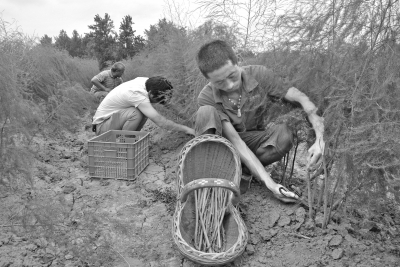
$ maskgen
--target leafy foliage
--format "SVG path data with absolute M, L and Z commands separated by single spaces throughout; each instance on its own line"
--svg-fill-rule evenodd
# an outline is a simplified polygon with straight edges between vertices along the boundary
M 58 37 L 55 38 L 55 46 L 61 50 L 65 50 L 69 51 L 70 50 L 71 40 L 69 36 L 68 35 L 65 30 L 61 30 Z
M 132 18 L 132 17 L 128 15 L 123 18 L 123 19 L 120 25 L 120 31 L 118 39 L 119 49 L 119 57 L 122 59 L 126 59 L 129 57 L 130 59 L 138 53 L 144 46 L 144 40 L 141 36 L 137 36 L 136 37 L 135 32 L 132 28 L 133 23 Z
M 99 69 L 102 69 L 108 66 L 107 61 L 112 61 L 114 57 L 113 55 L 116 50 L 115 43 L 116 45 L 116 34 L 114 30 L 114 24 L 109 15 L 106 13 L 103 19 L 98 14 L 94 17 L 95 24 L 87 26 L 92 30 L 89 34 L 90 37 L 93 38 L 95 44 L 94 49 L 96 57 L 99 63 Z
M 86 89 L 76 83 L 88 86 L 90 79 L 96 72 L 95 63 L 88 61 L 74 60 L 64 52 L 58 50 L 50 46 L 35 45 L 34 41 L 25 36 L 6 22 L 1 19 L 0 24 L 0 69 L 2 88 L 0 92 L 0 184 L 9 187 L 17 186 L 17 179 L 24 179 L 30 181 L 32 161 L 30 143 L 31 139 L 38 133 L 46 134 L 50 132 L 57 133 L 54 129 L 64 129 L 75 130 L 82 114 L 95 105 L 95 101 Z
M 336 195 L 338 200 L 345 199 L 351 200 L 351 194 L 354 188 L 361 188 L 364 195 L 374 194 L 376 197 L 368 199 L 376 205 L 381 201 L 389 202 L 400 197 L 394 187 L 400 183 L 399 171 L 400 163 L 400 131 L 398 101 L 400 94 L 398 87 L 399 50 L 396 33 L 400 30 L 395 22 L 400 16 L 399 11 L 394 1 L 378 1 L 372 2 L 343 0 L 334 2 L 296 1 L 292 11 L 281 17 L 281 23 L 277 30 L 283 37 L 280 41 L 279 49 L 264 54 L 264 62 L 277 70 L 284 77 L 310 96 L 318 105 L 325 118 L 326 131 L 325 138 L 328 142 L 328 154 L 335 162 L 336 168 L 344 169 L 345 173 L 332 173 L 332 189 L 338 181 L 340 189 Z

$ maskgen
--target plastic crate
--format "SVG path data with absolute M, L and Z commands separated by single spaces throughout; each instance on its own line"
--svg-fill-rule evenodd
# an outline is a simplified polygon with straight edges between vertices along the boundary
M 116 130 L 111 130 L 98 136 L 93 138 L 88 141 L 89 164 L 89 175 L 93 178 L 103 178 L 127 180 L 134 180 L 145 168 L 149 163 L 149 133 L 145 132 Z

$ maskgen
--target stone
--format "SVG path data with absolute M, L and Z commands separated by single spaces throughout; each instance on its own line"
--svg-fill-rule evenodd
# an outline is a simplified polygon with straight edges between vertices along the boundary
M 4 238 L 0 239 L 0 247 L 4 244 L 8 244 L 9 243 L 9 239 L 7 238 Z
M 277 229 L 270 229 L 270 233 L 271 237 L 273 237 L 280 231 Z
M 250 235 L 250 238 L 249 243 L 254 244 L 252 245 L 257 245 L 260 241 L 260 235 L 256 234 L 252 234 L 254 235 Z
M 315 221 L 311 219 L 308 219 L 304 225 L 307 230 L 314 230 L 314 229 L 316 225 Z
M 348 234 L 344 236 L 345 240 L 351 244 L 355 244 L 359 243 L 358 240 L 353 237 L 349 234 Z
M 285 226 L 290 224 L 291 220 L 289 216 L 285 215 L 281 216 L 278 222 L 278 225 L 281 227 Z
M 33 252 L 34 251 L 37 249 L 37 245 L 35 244 L 30 244 L 26 246 L 25 245 L 25 249 Z
M 73 155 L 69 152 L 64 152 L 62 158 L 65 159 L 70 159 L 72 156 Z
M 83 146 L 84 144 L 85 143 L 79 140 L 76 140 L 75 143 L 76 146 Z
M 342 257 L 344 253 L 343 249 L 339 248 L 334 250 L 333 250 L 331 254 L 331 255 L 334 260 L 338 260 L 338 259 L 342 258 Z
M 65 259 L 68 260 L 69 260 L 73 259 L 73 255 L 69 254 L 67 254 L 66 256 L 65 254 Z
M 180 259 L 177 257 L 173 257 L 169 259 L 168 259 L 163 262 L 163 266 L 167 267 L 171 267 L 180 266 Z
M 274 210 L 269 214 L 268 225 L 270 228 L 274 226 L 277 221 L 279 220 L 280 216 L 279 212 L 278 212 Z
M 376 244 L 375 246 L 378 251 L 381 252 L 385 252 L 385 248 L 380 244 Z
M 46 239 L 42 237 L 42 238 L 37 239 L 34 241 L 36 245 L 42 248 L 43 248 L 47 247 L 48 243 Z
M 293 214 L 294 214 L 294 210 L 292 209 L 290 209 L 286 211 L 286 214 L 289 216 Z
M 11 266 L 14 262 L 13 261 L 5 260 L 0 260 L 0 267 L 7 267 Z
M 376 224 L 375 222 L 368 220 L 363 220 L 363 221 L 359 223 L 360 228 L 364 229 L 368 229 L 368 230 L 375 226 Z
M 257 259 L 258 262 L 262 263 L 266 263 L 267 261 L 266 260 L 266 256 L 259 256 Z
M 338 246 L 342 243 L 343 239 L 343 237 L 339 235 L 335 235 L 329 242 L 329 246 Z
M 315 217 L 315 222 L 316 226 L 321 227 L 322 227 L 323 222 L 324 218 L 324 215 L 322 213 L 318 212 Z
M 260 235 L 263 241 L 269 241 L 271 238 L 270 232 L 266 230 L 264 230 L 260 232 Z
M 69 194 L 76 190 L 76 189 L 75 185 L 71 184 L 68 184 L 64 186 L 63 189 L 63 193 L 65 194 Z
M 261 237 L 264 242 L 268 241 L 278 233 L 278 230 L 276 229 L 270 229 L 269 231 L 265 230 L 261 231 L 260 234 Z
M 301 207 L 297 209 L 295 215 L 296 213 L 296 220 L 300 222 L 304 222 L 306 214 L 306 212 L 304 208 L 302 207 Z
M 248 255 L 253 255 L 255 253 L 255 249 L 253 245 L 249 244 L 246 246 L 246 249 Z

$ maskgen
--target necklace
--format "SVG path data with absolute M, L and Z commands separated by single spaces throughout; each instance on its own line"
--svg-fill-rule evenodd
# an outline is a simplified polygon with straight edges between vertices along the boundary
M 241 110 L 240 106 L 241 102 L 241 97 L 242 97 L 240 94 L 237 102 L 236 104 L 232 99 L 228 98 L 228 99 L 232 104 L 238 108 L 238 112 L 237 115 L 240 119 L 241 115 Z

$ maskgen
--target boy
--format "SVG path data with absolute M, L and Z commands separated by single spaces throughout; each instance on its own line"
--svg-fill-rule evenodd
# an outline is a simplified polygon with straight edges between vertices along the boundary
M 237 58 L 233 50 L 225 41 L 216 40 L 201 46 L 196 58 L 198 67 L 209 83 L 203 88 L 198 97 L 199 108 L 197 113 L 195 129 L 197 135 L 207 133 L 223 135 L 235 146 L 239 153 L 243 166 L 243 177 L 241 183 L 251 179 L 251 174 L 266 184 L 267 188 L 271 190 L 276 198 L 284 202 L 294 202 L 300 197 L 283 186 L 274 182 L 264 167 L 281 159 L 292 147 L 293 135 L 286 125 L 276 125 L 264 130 L 262 116 L 262 112 L 253 107 L 264 108 L 265 104 L 263 96 L 282 98 L 288 101 L 299 103 L 307 114 L 316 134 L 316 143 L 308 150 L 308 168 L 313 168 L 321 162 L 324 147 L 323 134 L 324 128 L 323 119 L 316 114 L 317 108 L 306 95 L 294 87 L 285 87 L 273 73 L 263 66 L 253 66 L 239 67 Z

